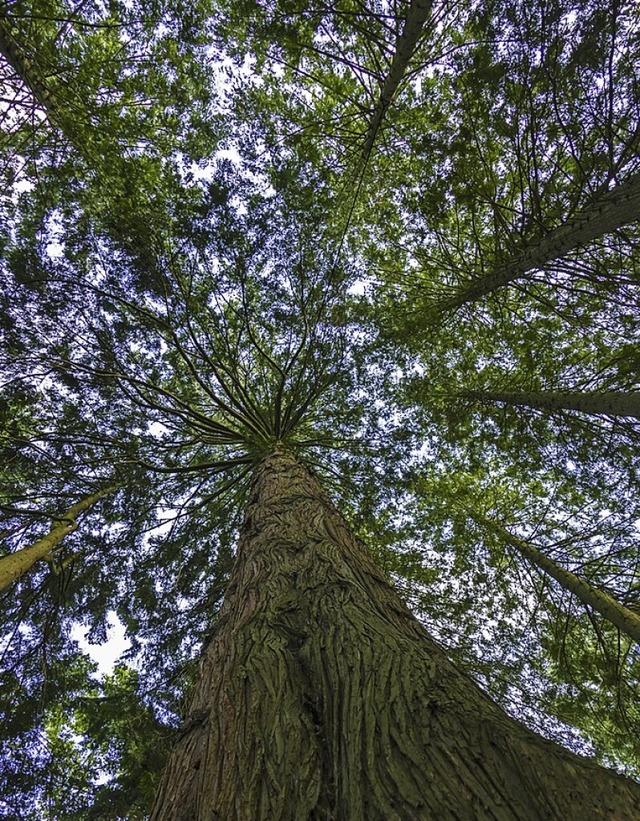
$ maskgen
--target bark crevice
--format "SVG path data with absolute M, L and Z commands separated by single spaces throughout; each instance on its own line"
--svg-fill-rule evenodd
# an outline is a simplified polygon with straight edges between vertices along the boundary
M 307 821 L 312 818 L 339 821 L 409 821 L 413 819 L 507 821 L 631 819 L 640 801 L 640 787 L 539 737 L 505 715 L 470 679 L 458 671 L 407 609 L 325 495 L 314 476 L 292 457 L 280 452 L 266 459 L 257 470 L 253 495 L 238 549 L 238 556 L 219 628 L 204 653 L 200 678 L 190 710 L 210 710 L 208 728 L 180 740 L 169 763 L 151 819 L 157 821 L 208 821 L 212 818 L 246 821 Z

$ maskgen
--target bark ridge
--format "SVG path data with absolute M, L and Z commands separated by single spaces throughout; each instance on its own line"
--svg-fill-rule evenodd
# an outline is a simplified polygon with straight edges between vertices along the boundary
M 263 461 L 257 470 L 234 568 L 216 634 L 206 649 L 188 720 L 165 773 L 151 817 L 152 821 L 259 821 L 323 819 L 336 821 L 485 820 L 632 821 L 640 804 L 640 787 L 539 737 L 505 715 L 468 677 L 458 671 L 408 610 L 306 468 L 292 456 L 279 451 Z

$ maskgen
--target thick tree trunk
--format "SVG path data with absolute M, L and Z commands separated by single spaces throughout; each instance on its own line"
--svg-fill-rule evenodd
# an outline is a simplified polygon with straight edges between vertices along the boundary
M 463 305 L 476 301 L 497 290 L 523 278 L 531 270 L 541 268 L 573 250 L 617 229 L 640 219 L 640 174 L 635 174 L 588 205 L 579 213 L 544 236 L 534 241 L 515 258 L 489 274 L 476 279 L 456 293 L 438 304 L 438 309 L 442 311 L 456 310 Z
M 594 587 L 586 581 L 560 565 L 549 557 L 533 544 L 517 537 L 497 523 L 475 512 L 470 512 L 470 516 L 483 526 L 497 534 L 504 542 L 512 546 L 527 560 L 535 565 L 558 582 L 563 588 L 573 594 L 577 599 L 597 612 L 634 641 L 640 645 L 640 617 L 635 613 L 608 594 Z
M 640 392 L 621 392 L 617 391 L 590 393 L 578 392 L 504 392 L 482 391 L 464 391 L 459 396 L 484 402 L 496 402 L 541 409 L 558 410 L 574 410 L 593 415 L 603 415 L 615 417 L 632 417 L 640 419 Z
M 504 714 L 473 682 L 455 668 L 404 605 L 307 470 L 292 457 L 280 451 L 264 460 L 257 470 L 234 568 L 216 634 L 204 652 L 201 672 L 188 717 L 164 775 L 151 816 L 152 821 L 306 821 L 311 818 L 344 821 L 451 821 L 459 819 L 633 821 L 640 806 L 640 786 L 582 759 L 532 733 Z
M 432 0 L 412 0 L 410 5 L 402 32 L 397 39 L 395 51 L 388 74 L 382 86 L 377 104 L 372 113 L 367 130 L 362 155 L 365 165 L 371 154 L 376 137 L 385 115 L 406 72 L 410 61 L 415 51 L 420 36 L 432 9 Z
M 106 488 L 87 497 L 71 507 L 54 522 L 48 534 L 30 545 L 0 558 L 0 590 L 6 588 L 14 581 L 23 575 L 35 564 L 41 560 L 50 560 L 67 535 L 78 528 L 76 518 L 105 496 L 115 491 L 117 486 L 113 485 Z

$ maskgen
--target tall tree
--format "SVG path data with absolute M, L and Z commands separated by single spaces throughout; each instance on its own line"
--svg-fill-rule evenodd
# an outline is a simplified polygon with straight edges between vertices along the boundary
M 579 411 L 589 414 L 640 418 L 640 396 L 636 393 L 609 392 L 593 393 L 563 392 L 548 392 L 468 391 L 460 395 L 467 398 L 485 402 L 501 402 L 507 404 L 554 410 L 561 410 L 565 409 Z
M 452 4 L 274 3 L 62 3 L 45 1 L 28 10 L 18 3 L 2 15 L 7 90 L 4 213 L 1 241 L 3 457 L 0 505 L 8 553 L 38 540 L 58 515 L 116 479 L 123 487 L 83 513 L 82 526 L 66 535 L 54 562 L 38 562 L 3 593 L 1 804 L 8 818 L 103 818 L 111 795 L 115 817 L 143 817 L 170 737 L 178 740 L 154 813 L 215 810 L 224 817 L 242 779 L 246 817 L 272 817 L 292 790 L 284 812 L 364 817 L 471 815 L 562 818 L 590 812 L 580 780 L 617 790 L 617 805 L 600 796 L 601 813 L 630 814 L 637 788 L 525 732 L 470 683 L 469 674 L 516 718 L 598 760 L 638 773 L 640 662 L 627 636 L 463 510 L 500 522 L 525 542 L 551 549 L 556 564 L 633 609 L 639 585 L 637 439 L 633 419 L 462 399 L 463 391 L 537 394 L 637 394 L 637 227 L 621 218 L 615 195 L 637 177 L 638 91 L 632 55 L 638 44 L 637 3 L 505 0 Z M 441 321 L 433 305 L 541 246 L 555 259 Z M 101 642 L 117 617 L 132 644 L 114 678 L 94 683 L 74 635 Z M 390 590 L 388 575 L 450 657 L 451 664 Z M 601 236 L 592 206 L 599 201 L 612 221 Z M 285 718 L 298 747 L 282 746 Z M 528 785 L 525 803 L 517 803 L 514 784 Z M 235 766 L 234 777 L 197 780 Z M 198 678 L 195 661 L 204 646 L 204 674 Z M 247 710 L 229 708 L 228 692 Z M 130 790 L 145 772 L 140 796 Z
M 477 512 L 471 511 L 470 515 L 475 518 L 484 526 L 498 534 L 504 541 L 518 550 L 523 557 L 534 564 L 553 578 L 568 591 L 577 597 L 584 605 L 589 606 L 602 615 L 624 633 L 633 639 L 636 643 L 640 643 L 640 618 L 636 613 L 617 601 L 604 591 L 595 589 L 587 582 L 561 566 L 533 544 L 517 537 L 496 522 L 488 519 Z
M 600 818 L 610 813 L 632 818 L 640 796 L 640 786 L 601 770 L 534 736 L 501 712 L 450 662 L 402 603 L 309 472 L 287 452 L 278 448 L 257 467 L 235 568 L 231 576 L 216 635 L 206 649 L 191 706 L 159 792 L 151 819 L 174 821 L 215 817 L 303 819 L 321 817 L 386 819 L 421 818 Z
M 48 533 L 29 546 L 23 547 L 9 555 L 0 557 L 0 590 L 6 587 L 29 570 L 39 560 L 53 561 L 64 538 L 78 528 L 77 517 L 106 495 L 115 491 L 118 486 L 112 485 L 86 497 L 63 513 L 58 515 Z
M 605 192 L 582 211 L 519 251 L 515 259 L 502 262 L 497 270 L 480 277 L 440 303 L 439 309 L 445 311 L 455 309 L 465 304 L 482 298 L 498 289 L 523 279 L 530 270 L 543 268 L 556 260 L 602 236 L 631 223 L 637 222 L 640 217 L 640 175 L 636 174 L 609 191 Z

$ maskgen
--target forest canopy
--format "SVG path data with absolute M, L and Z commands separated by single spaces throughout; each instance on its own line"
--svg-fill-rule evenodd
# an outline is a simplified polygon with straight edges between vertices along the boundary
M 228 0 L 185 3 L 160 0 L 17 0 L 0 8 L 0 335 L 0 716 L 0 815 L 9 819 L 145 818 L 193 688 L 200 651 L 215 630 L 256 465 L 280 446 L 310 467 L 374 560 L 448 655 L 514 717 L 567 747 L 637 779 L 640 775 L 640 537 L 638 287 L 640 283 L 640 7 L 635 0 L 362 1 Z M 111 674 L 100 677 L 77 632 L 99 645 L 117 619 L 131 644 Z

